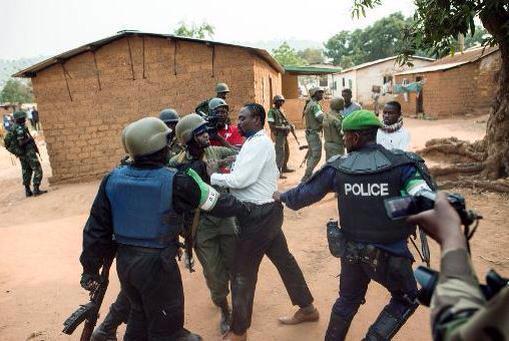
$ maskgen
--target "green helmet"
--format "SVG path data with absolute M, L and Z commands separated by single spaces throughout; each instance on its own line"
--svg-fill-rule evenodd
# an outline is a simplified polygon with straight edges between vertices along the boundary
M 200 128 L 206 125 L 208 123 L 200 115 L 193 113 L 187 115 L 180 119 L 176 126 L 176 136 L 179 141 L 183 144 L 187 144 L 192 138 L 195 131 Z
M 285 98 L 281 95 L 275 95 L 273 99 L 273 103 L 276 103 L 278 101 L 285 101 Z
M 221 93 L 228 92 L 226 93 L 230 92 L 228 85 L 225 83 L 217 83 L 215 89 L 217 94 L 218 93 Z
M 309 90 L 309 94 L 310 96 L 314 96 L 317 92 L 321 91 L 323 92 L 325 91 L 324 88 L 320 87 L 321 86 L 318 86 L 314 87 L 310 89 Z
M 26 118 L 26 113 L 23 111 L 15 111 L 13 115 L 14 119 L 19 119 Z
M 333 110 L 338 111 L 344 109 L 344 99 L 340 97 L 336 97 L 330 100 L 330 108 Z
M 211 112 L 220 107 L 225 107 L 228 109 L 229 107 L 227 103 L 223 99 L 219 98 L 213 98 L 208 102 L 209 112 Z
M 131 123 L 125 127 L 122 133 L 122 142 L 125 150 L 133 159 L 137 157 L 152 154 L 162 149 L 167 146 L 168 136 L 171 132 L 164 122 L 157 118 L 153 117 L 146 117 Z
M 168 123 L 174 123 L 178 122 L 180 117 L 175 109 L 167 108 L 165 109 L 164 109 L 159 113 L 159 117 L 163 122 Z

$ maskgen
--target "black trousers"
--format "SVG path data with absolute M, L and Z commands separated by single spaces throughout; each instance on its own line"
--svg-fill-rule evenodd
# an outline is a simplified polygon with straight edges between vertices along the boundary
M 351 321 L 361 305 L 364 301 L 369 282 L 373 280 L 385 287 L 391 294 L 391 300 L 384 309 L 389 312 L 393 316 L 398 318 L 404 315 L 412 305 L 412 301 L 416 298 L 418 289 L 411 265 L 412 261 L 409 258 L 393 256 L 383 251 L 382 255 L 376 268 L 369 264 L 358 262 L 349 262 L 345 257 L 341 258 L 341 269 L 339 289 L 339 297 L 333 305 L 332 311 L 346 321 Z
M 263 205 L 249 204 L 251 214 L 248 221 L 239 221 L 239 238 L 236 244 L 235 257 L 233 267 L 232 296 L 233 306 L 231 330 L 238 335 L 244 334 L 251 324 L 254 296 L 259 266 L 264 255 L 268 256 L 271 261 L 276 267 L 282 279 L 293 305 L 304 307 L 312 303 L 313 299 L 302 272 L 294 257 L 290 252 L 282 229 L 283 217 L 283 206 L 279 203 L 271 203 Z
M 180 272 L 175 259 L 175 248 L 163 250 L 139 248 L 122 245 L 118 247 L 117 260 L 117 269 L 122 291 L 127 295 L 131 307 L 124 340 L 151 340 L 155 341 L 164 340 L 175 340 L 177 335 L 182 332 L 184 321 L 184 296 Z

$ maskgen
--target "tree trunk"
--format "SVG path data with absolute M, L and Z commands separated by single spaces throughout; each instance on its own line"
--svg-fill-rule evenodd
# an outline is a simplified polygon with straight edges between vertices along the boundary
M 484 27 L 493 35 L 498 44 L 501 55 L 501 67 L 499 77 L 499 87 L 497 93 L 487 124 L 486 134 L 484 141 L 486 155 L 485 164 L 483 175 L 490 179 L 496 179 L 509 176 L 509 40 L 507 37 L 507 26 L 508 13 L 502 10 L 497 12 L 484 13 L 480 12 L 480 17 Z

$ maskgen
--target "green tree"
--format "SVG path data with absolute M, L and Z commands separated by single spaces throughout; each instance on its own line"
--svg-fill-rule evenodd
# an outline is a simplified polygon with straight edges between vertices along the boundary
M 13 79 L 9 79 L 0 93 L 0 102 L 21 103 L 33 103 L 34 100 L 31 85 L 30 83 L 26 84 L 18 80 Z
M 478 45 L 482 45 L 487 39 L 490 39 L 490 35 L 484 27 L 480 26 L 476 26 L 475 31 L 472 35 L 468 35 L 464 37 L 464 43 L 465 49 Z
M 298 51 L 297 54 L 299 57 L 306 61 L 307 64 L 319 64 L 324 62 L 323 50 L 322 49 L 310 48 L 306 48 L 306 49 Z
M 212 39 L 215 33 L 215 29 L 212 25 L 205 22 L 197 26 L 194 22 L 191 26 L 187 25 L 185 22 L 181 21 L 178 26 L 173 32 L 174 35 L 193 38 L 203 39 L 207 38 Z
M 405 62 L 411 54 L 420 49 L 428 49 L 438 56 L 454 53 L 457 47 L 457 38 L 459 34 L 474 36 L 476 31 L 475 19 L 479 18 L 483 26 L 491 36 L 485 43 L 492 45 L 498 44 L 501 57 L 501 67 L 498 79 L 498 89 L 487 124 L 486 134 L 484 139 L 469 146 L 467 155 L 475 156 L 483 161 L 478 165 L 482 169 L 481 178 L 495 179 L 509 176 L 509 121 L 509 5 L 508 1 L 490 0 L 414 0 L 416 10 L 413 23 L 404 32 L 405 47 L 402 51 L 400 62 Z M 382 0 L 354 0 L 352 14 L 357 17 L 364 15 L 367 8 L 372 8 L 381 4 Z
M 272 54 L 279 63 L 283 65 L 292 65 L 301 66 L 306 64 L 306 61 L 299 56 L 295 50 L 289 46 L 287 42 L 283 42 L 278 48 L 272 50 Z

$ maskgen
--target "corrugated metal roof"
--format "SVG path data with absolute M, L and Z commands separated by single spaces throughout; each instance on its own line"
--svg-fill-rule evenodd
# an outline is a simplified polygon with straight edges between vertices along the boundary
M 341 71 L 341 68 L 323 67 L 306 66 L 284 65 L 285 72 L 291 73 L 293 74 L 310 75 L 325 74 L 329 74 L 339 72 Z
M 368 67 L 374 65 L 398 58 L 396 57 L 398 56 L 393 56 L 385 58 L 376 60 L 357 65 L 347 69 L 346 69 L 340 72 L 343 73 Z M 426 57 L 417 56 L 413 56 L 410 58 L 428 61 L 435 61 L 435 59 Z
M 168 34 L 161 34 L 144 32 L 134 31 L 120 31 L 115 35 L 90 43 L 68 51 L 47 59 L 41 62 L 19 71 L 11 76 L 14 77 L 34 77 L 36 73 L 55 64 L 60 63 L 77 55 L 89 51 L 93 51 L 116 40 L 132 36 L 145 36 L 194 42 L 210 45 L 215 45 L 237 47 L 248 49 L 252 51 L 271 65 L 276 70 L 281 73 L 284 73 L 284 68 L 271 56 L 269 52 L 263 49 L 242 45 L 219 42 L 208 40 L 193 38 L 179 36 Z
M 453 55 L 449 55 L 438 60 L 434 62 L 427 66 L 408 70 L 406 71 L 395 74 L 396 75 L 402 75 L 422 73 L 438 71 L 451 69 L 466 64 L 470 63 L 475 62 L 499 50 L 497 45 L 493 47 L 476 47 L 457 53 Z

